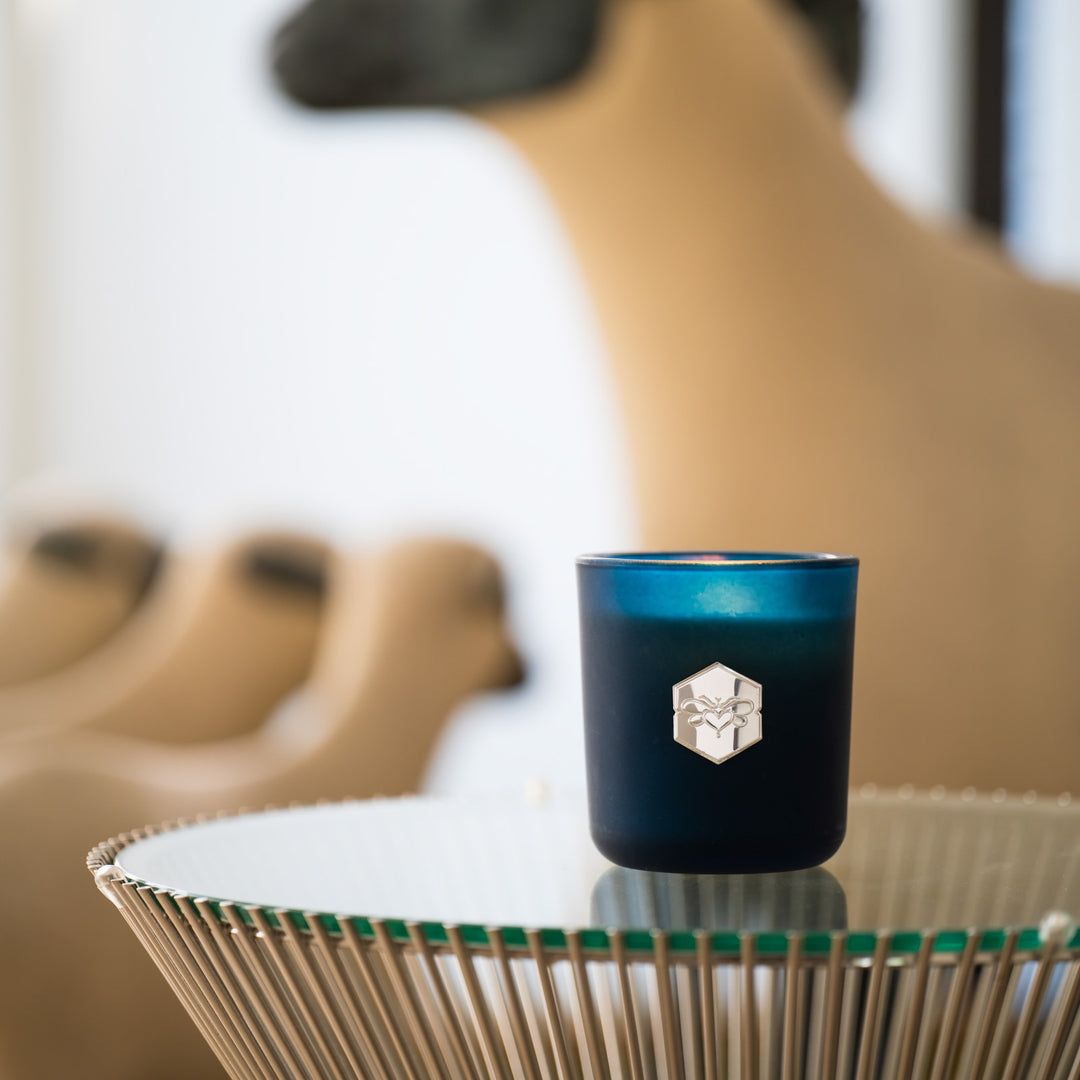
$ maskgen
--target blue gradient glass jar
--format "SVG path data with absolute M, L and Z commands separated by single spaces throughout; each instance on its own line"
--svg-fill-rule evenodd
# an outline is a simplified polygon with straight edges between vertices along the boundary
M 858 559 L 828 554 L 709 552 L 582 556 L 577 561 L 591 836 L 601 852 L 616 863 L 636 869 L 681 873 L 761 873 L 817 866 L 835 852 L 845 837 L 853 655 Z

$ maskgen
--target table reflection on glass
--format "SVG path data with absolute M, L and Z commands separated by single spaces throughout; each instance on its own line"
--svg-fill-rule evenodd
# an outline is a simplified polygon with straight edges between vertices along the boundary
M 626 870 L 603 861 L 589 842 L 583 804 L 571 798 L 528 803 L 421 798 L 325 805 L 229 818 L 151 835 L 123 848 L 104 846 L 90 856 L 100 883 L 144 935 L 177 930 L 158 962 L 180 995 L 206 999 L 211 985 L 233 1008 L 205 1007 L 199 1023 L 236 1077 L 292 1075 L 287 1064 L 303 1051 L 329 1078 L 355 1075 L 475 1077 L 896 1077 L 1041 1077 L 1074 1080 L 1080 1071 L 1080 938 L 1069 916 L 1080 910 L 1080 809 L 1065 798 L 862 792 L 851 799 L 847 840 L 826 866 L 782 875 L 669 875 Z M 265 1034 L 258 1048 L 241 1031 L 240 1020 Z
M 835 877 L 822 867 L 784 873 L 745 875 L 678 875 L 635 870 L 613 866 L 596 879 L 591 895 L 589 924 L 604 927 L 643 927 L 671 930 L 687 929 L 765 931 L 839 930 L 848 928 L 845 891 Z

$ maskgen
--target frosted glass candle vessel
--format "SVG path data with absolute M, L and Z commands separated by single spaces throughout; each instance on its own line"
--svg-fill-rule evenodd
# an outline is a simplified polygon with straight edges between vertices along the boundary
M 593 840 L 604 855 L 624 867 L 681 873 L 761 873 L 800 869 L 820 864 L 837 850 L 844 836 L 846 821 L 857 558 L 822 554 L 709 552 L 583 556 L 577 560 L 590 821 Z

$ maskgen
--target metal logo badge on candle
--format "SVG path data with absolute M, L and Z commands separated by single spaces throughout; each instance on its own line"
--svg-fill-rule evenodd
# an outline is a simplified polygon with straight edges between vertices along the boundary
M 715 763 L 723 762 L 762 740 L 762 686 L 757 682 L 717 662 L 673 685 L 674 738 L 677 743 Z

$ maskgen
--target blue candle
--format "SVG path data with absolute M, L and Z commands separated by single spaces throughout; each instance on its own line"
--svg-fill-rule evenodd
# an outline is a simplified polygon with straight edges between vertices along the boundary
M 761 873 L 799 869 L 823 863 L 841 845 L 846 823 L 854 622 L 858 560 L 848 556 L 755 553 L 653 553 L 580 557 L 577 562 L 580 609 L 587 766 L 591 831 L 598 849 L 615 863 L 636 869 L 682 873 Z

